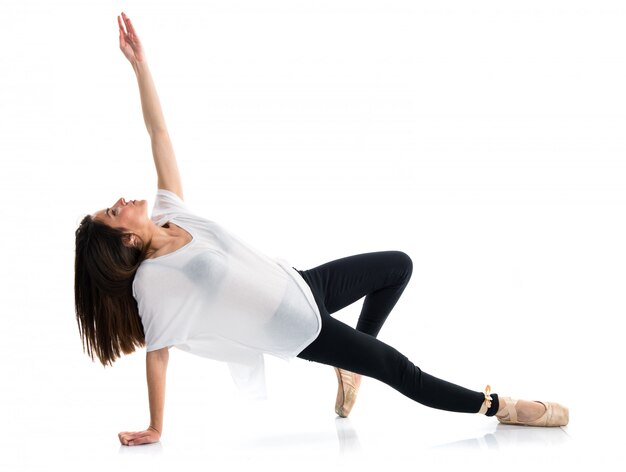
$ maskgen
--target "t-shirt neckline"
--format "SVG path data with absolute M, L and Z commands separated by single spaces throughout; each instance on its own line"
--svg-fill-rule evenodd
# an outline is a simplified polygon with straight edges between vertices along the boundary
M 195 244 L 196 236 L 194 232 L 190 230 L 191 229 L 184 224 L 182 225 L 177 221 L 173 221 L 178 219 L 176 218 L 172 218 L 165 223 L 172 222 L 178 226 L 182 228 L 190 234 L 192 238 L 189 242 L 177 249 L 169 253 L 153 258 L 143 259 L 145 260 L 141 262 L 159 261 L 158 260 L 175 254 L 189 247 L 193 244 Z

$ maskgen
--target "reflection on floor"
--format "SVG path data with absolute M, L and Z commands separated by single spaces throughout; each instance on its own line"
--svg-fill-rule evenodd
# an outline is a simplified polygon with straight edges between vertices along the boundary
M 136 470 L 147 466 L 152 471 L 176 471 L 182 467 L 200 467 L 204 470 L 258 469 L 325 472 L 337 469 L 389 471 L 397 466 L 413 470 L 484 470 L 488 468 L 522 471 L 585 466 L 612 451 L 619 454 L 622 447 L 611 445 L 622 436 L 613 432 L 605 436 L 599 433 L 610 431 L 611 424 L 597 425 L 596 407 L 583 399 L 576 401 L 574 395 L 564 402 L 570 409 L 570 425 L 550 428 L 504 425 L 482 415 L 441 411 L 420 405 L 379 382 L 364 380 L 357 403 L 348 418 L 341 418 L 334 413 L 336 380 L 326 368 L 317 375 L 316 369 L 292 369 L 293 375 L 275 376 L 270 400 L 255 402 L 238 397 L 228 380 L 228 374 L 215 369 L 207 375 L 198 375 L 206 366 L 199 361 L 191 369 L 172 369 L 169 378 L 163 435 L 158 443 L 128 447 L 120 444 L 117 435 L 121 431 L 137 431 L 148 426 L 149 412 L 145 394 L 139 387 L 125 388 L 124 381 L 110 388 L 111 381 L 88 387 L 74 385 L 61 387 L 52 401 L 31 404 L 28 409 L 6 409 L 6 420 L 13 428 L 6 428 L 0 458 L 0 470 L 37 470 L 57 463 L 66 471 L 84 470 L 85 464 L 97 461 L 98 470 Z M 96 394 L 92 396 L 77 395 L 79 388 Z M 40 418 L 46 418 L 53 427 L 42 427 Z

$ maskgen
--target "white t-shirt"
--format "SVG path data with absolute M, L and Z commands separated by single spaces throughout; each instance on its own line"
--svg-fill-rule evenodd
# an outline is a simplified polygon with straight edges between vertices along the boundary
M 236 237 L 215 222 L 198 216 L 173 192 L 158 188 L 151 219 L 161 227 L 170 221 L 189 232 L 193 238 L 188 244 L 166 255 L 143 261 L 138 268 L 132 286 L 144 330 L 147 352 L 171 345 L 187 352 L 227 363 L 234 381 L 242 392 L 255 399 L 267 399 L 264 363 L 264 352 L 289 361 L 307 347 L 318 335 L 321 329 L 321 316 L 312 292 L 305 280 L 283 258 L 270 258 Z

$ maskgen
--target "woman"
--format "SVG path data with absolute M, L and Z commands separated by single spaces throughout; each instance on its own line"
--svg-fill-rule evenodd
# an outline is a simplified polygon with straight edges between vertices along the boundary
M 349 256 L 300 272 L 285 261 L 267 257 L 213 221 L 200 217 L 185 204 L 179 171 L 142 45 L 129 17 L 118 17 L 120 48 L 136 72 L 146 126 L 150 137 L 158 178 L 158 189 L 152 216 L 148 217 L 146 200 L 117 200 L 112 206 L 85 216 L 76 232 L 75 289 L 76 316 L 83 345 L 93 360 L 93 351 L 104 365 L 145 345 L 151 422 L 145 431 L 119 433 L 120 442 L 128 446 L 159 441 L 162 431 L 166 372 L 169 348 L 174 346 L 191 353 L 226 362 L 238 387 L 257 398 L 266 398 L 263 355 L 268 353 L 287 360 L 296 357 L 333 366 L 339 383 L 334 411 L 346 418 L 354 405 L 363 374 L 385 383 L 421 404 L 444 410 L 496 416 L 501 423 L 557 427 L 568 423 L 569 410 L 557 403 L 517 400 L 492 394 L 488 385 L 483 393 L 470 390 L 426 374 L 395 349 L 375 338 L 410 280 L 413 265 L 409 256 L 402 251 L 383 251 Z M 364 297 L 363 307 L 355 330 L 329 315 Z

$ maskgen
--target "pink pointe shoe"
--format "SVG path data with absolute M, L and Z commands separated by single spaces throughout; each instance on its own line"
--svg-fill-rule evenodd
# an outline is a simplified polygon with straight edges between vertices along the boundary
M 350 412 L 355 403 L 361 379 L 356 378 L 358 374 L 334 367 L 338 381 L 338 388 L 335 406 L 335 412 L 341 417 L 346 418 Z
M 519 400 L 509 397 L 498 396 L 501 408 L 500 415 L 496 414 L 496 417 L 500 423 L 506 424 L 544 427 L 563 426 L 567 425 L 569 421 L 569 409 L 555 402 L 534 401 L 543 404 L 546 410 L 539 418 L 531 421 L 519 421 L 517 417 L 516 405 Z M 491 387 L 487 385 L 484 392 L 485 400 L 479 412 L 484 414 L 491 405 L 492 399 L 490 395 Z M 502 405 L 504 405 L 504 409 L 502 411 Z

